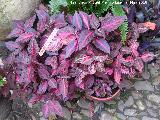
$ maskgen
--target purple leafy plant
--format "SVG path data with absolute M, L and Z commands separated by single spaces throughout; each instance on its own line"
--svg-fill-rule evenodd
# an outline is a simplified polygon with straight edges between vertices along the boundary
M 140 32 L 135 29 L 128 31 L 134 35 L 129 36 L 127 41 L 126 46 L 122 46 L 119 39 L 120 33 L 117 34 L 117 29 L 125 20 L 126 16 L 115 16 L 108 14 L 104 17 L 97 18 L 93 12 L 90 16 L 82 11 L 78 11 L 73 15 L 65 15 L 62 13 L 56 15 L 50 16 L 45 8 L 41 6 L 34 16 L 25 21 L 15 21 L 14 28 L 8 37 L 14 37 L 15 41 L 6 42 L 6 47 L 12 52 L 4 61 L 5 65 L 9 65 L 11 67 L 10 72 L 12 79 L 8 76 L 8 80 L 12 81 L 14 87 L 10 88 L 8 85 L 4 86 L 4 93 L 6 94 L 8 89 L 13 89 L 12 98 L 20 97 L 27 101 L 30 104 L 34 104 L 40 101 L 44 103 L 42 109 L 43 113 L 46 118 L 53 114 L 63 116 L 62 107 L 65 101 L 72 100 L 77 97 L 78 91 L 98 97 L 105 97 L 112 96 L 114 89 L 118 88 L 124 78 L 133 78 L 136 74 L 142 73 L 143 67 L 143 62 L 151 61 L 155 55 L 147 51 L 143 54 L 139 54 L 137 50 L 138 46 L 137 37 Z

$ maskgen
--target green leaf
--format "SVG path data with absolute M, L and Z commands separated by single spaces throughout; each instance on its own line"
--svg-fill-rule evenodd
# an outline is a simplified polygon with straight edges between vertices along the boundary
M 122 43 L 125 44 L 127 38 L 128 28 L 128 24 L 127 20 L 119 27 L 121 34 Z M 121 16 L 125 15 L 125 13 L 121 5 L 117 4 L 118 5 L 113 4 L 115 5 L 112 5 L 112 8 L 111 6 L 113 14 L 117 16 Z M 117 1 L 118 1 L 119 0 L 117 0 Z

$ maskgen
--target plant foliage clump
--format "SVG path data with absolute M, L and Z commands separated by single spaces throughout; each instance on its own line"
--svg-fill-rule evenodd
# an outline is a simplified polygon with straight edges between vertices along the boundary
M 132 34 L 128 39 L 126 47 L 122 46 L 117 28 L 122 25 L 126 18 L 126 16 L 115 16 L 111 14 L 106 14 L 105 17 L 98 17 L 93 13 L 90 15 L 82 11 L 76 11 L 73 15 L 67 14 L 66 16 L 62 13 L 50 16 L 45 8 L 41 6 L 32 17 L 25 21 L 14 21 L 14 28 L 8 37 L 14 37 L 15 41 L 6 42 L 6 46 L 12 53 L 5 59 L 4 64 L 12 67 L 11 68 L 7 75 L 10 76 L 8 80 L 13 84 L 13 91 L 12 98 L 20 97 L 27 101 L 30 104 L 34 104 L 40 101 L 44 103 L 42 107 L 43 114 L 47 118 L 50 114 L 55 114 L 63 117 L 63 106 L 64 102 L 77 98 L 79 92 L 100 97 L 107 97 L 112 95 L 113 89 L 120 86 L 122 79 L 132 78 L 137 75 L 142 73 L 143 67 L 143 62 L 152 61 L 154 54 L 147 51 L 140 55 L 137 50 L 139 43 L 136 41 L 140 34 L 148 30 L 143 24 L 133 24 Z M 10 89 L 6 85 L 3 92 L 7 93 L 6 91 Z

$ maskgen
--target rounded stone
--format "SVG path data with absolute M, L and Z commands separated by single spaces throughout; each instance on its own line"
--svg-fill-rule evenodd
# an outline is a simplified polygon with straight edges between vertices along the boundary
M 82 120 L 82 116 L 78 113 L 77 112 L 73 112 L 72 117 L 74 118 L 72 119 Z
M 149 94 L 147 97 L 149 101 L 159 104 L 160 102 L 160 96 L 155 94 Z
M 144 108 L 146 108 L 141 100 L 138 100 L 136 103 L 140 111 L 141 110 L 142 111 L 146 109 Z
M 143 116 L 142 120 L 159 120 L 157 118 L 153 118 L 145 116 Z
M 117 113 L 116 116 L 121 119 L 124 120 L 126 120 L 127 117 L 121 113 Z
M 100 120 L 106 120 L 106 118 L 109 120 L 113 120 L 114 118 L 112 115 L 107 112 L 104 111 L 101 113 Z
M 24 0 L 0 0 L 0 19 L 1 17 L 0 22 L 0 40 L 4 39 L 7 36 L 11 29 L 12 25 L 12 21 L 15 20 L 20 20 L 25 19 L 30 16 L 32 12 L 33 12 L 40 2 L 42 0 L 26 0 L 28 1 Z
M 138 81 L 136 82 L 135 82 L 134 86 L 136 90 L 142 90 L 145 91 L 143 90 L 150 91 L 154 91 L 154 87 L 152 86 L 150 82 L 146 81 Z
M 134 103 L 133 97 L 131 96 L 130 95 L 128 99 L 125 103 L 126 108 L 127 107 L 131 107 Z
M 136 115 L 137 110 L 135 109 L 125 109 L 124 111 L 124 115 L 129 116 L 136 116 L 137 114 Z

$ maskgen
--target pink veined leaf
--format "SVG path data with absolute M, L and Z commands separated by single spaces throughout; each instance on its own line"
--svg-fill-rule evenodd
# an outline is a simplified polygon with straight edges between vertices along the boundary
M 73 35 L 75 31 L 73 27 L 69 26 L 67 26 L 59 30 L 57 34 L 62 40 L 67 38 L 68 36 Z
M 80 16 L 77 11 L 76 11 L 72 19 L 72 24 L 79 30 L 83 29 L 82 28 L 82 20 Z
M 81 75 L 79 75 L 75 78 L 75 82 L 76 86 L 82 88 L 82 90 L 84 86 L 83 79 L 88 73 L 84 71 L 83 71 L 79 74 Z
M 34 72 L 31 65 L 30 65 L 26 67 L 28 68 L 23 70 L 22 70 L 19 78 L 17 82 L 21 84 L 23 84 L 24 83 L 26 87 L 28 84 L 29 84 L 34 76 Z M 18 76 L 18 75 L 17 74 L 17 76 Z
M 100 21 L 99 20 L 93 12 L 90 17 L 90 22 L 91 28 L 95 29 L 99 28 L 100 24 Z
M 46 118 L 53 114 L 59 115 L 59 116 L 63 117 L 63 112 L 62 107 L 58 101 L 54 100 L 50 100 L 46 102 L 42 108 L 42 113 L 43 111 L 44 115 Z
M 40 31 L 38 32 L 43 33 L 46 28 L 46 25 L 49 21 L 49 17 L 48 13 L 44 10 L 37 10 L 36 12 L 39 20 L 37 24 L 37 31 Z
M 91 56 L 83 55 L 85 54 L 81 54 L 75 58 L 74 62 L 76 63 L 80 63 L 86 65 L 90 65 L 94 60 Z
M 8 41 L 10 42 L 5 42 L 5 46 L 11 51 L 15 51 L 13 50 L 20 48 L 20 44 L 13 41 Z
M 37 32 L 32 28 L 29 28 L 31 29 L 27 29 L 29 30 L 19 36 L 16 40 L 16 42 L 24 43 L 27 42 L 36 36 Z
M 26 21 L 24 25 L 24 28 L 27 29 L 33 27 L 34 21 L 35 23 L 36 15 L 34 15 L 34 16 L 30 18 L 27 20 Z
M 57 29 L 55 28 L 50 35 L 44 44 L 39 53 L 39 54 L 41 57 L 48 48 L 51 43 L 54 44 L 55 41 L 56 45 L 58 40 L 56 39 L 57 40 L 54 39 L 57 34 L 57 33 L 59 29 Z M 54 42 L 53 43 L 53 41 L 54 41 Z
M 74 40 L 72 41 L 66 46 L 65 51 L 66 51 L 65 58 L 69 58 L 76 50 L 77 42 L 78 41 Z
M 37 30 L 38 32 L 43 33 L 44 32 L 46 28 L 46 24 L 42 21 L 38 21 L 37 26 Z
M 70 64 L 70 60 L 64 59 L 66 60 L 61 61 L 59 66 L 58 69 L 59 74 L 63 75 L 67 75 L 68 74 L 68 70 L 70 66 L 71 62 Z
M 102 56 L 98 55 L 100 56 L 94 56 L 93 58 L 94 60 L 99 62 L 103 62 L 109 58 L 108 55 L 104 55 Z
M 125 21 L 126 17 L 127 16 L 108 16 L 108 17 L 104 19 L 101 23 L 101 28 L 108 32 L 110 32 L 116 29 Z
M 52 69 L 57 69 L 58 65 L 58 60 L 56 56 L 52 56 L 54 57 L 47 57 L 45 61 L 46 66 L 47 65 L 51 65 L 52 67 Z
M 18 28 L 22 30 L 24 30 L 24 21 L 20 20 L 14 20 L 13 23 L 13 28 Z
M 88 45 L 89 41 L 90 43 L 92 39 L 93 39 L 94 35 L 92 31 L 87 30 L 83 30 L 80 34 L 78 41 L 79 50 L 80 50 Z
M 77 38 L 76 37 L 74 34 L 75 31 L 73 27 L 69 26 L 67 26 L 59 30 L 57 34 L 58 34 L 56 38 L 60 38 L 62 43 L 65 45 L 66 45 L 71 41 Z
M 23 50 L 22 53 L 21 51 L 17 57 L 17 61 L 24 64 L 29 64 L 31 60 L 30 56 L 28 55 L 27 51 Z
M 42 82 L 39 86 L 37 92 L 39 94 L 44 94 L 46 91 L 48 86 L 48 82 L 46 81 L 44 82 Z
M 68 92 L 68 80 L 64 78 L 63 77 L 60 81 L 59 87 L 61 95 L 63 96 L 63 99 L 67 98 Z
M 64 13 L 61 13 L 57 15 L 55 19 L 54 26 L 56 28 L 61 28 L 66 26 L 67 24 L 66 20 L 65 19 Z
M 48 73 L 47 67 L 43 66 L 40 66 L 38 69 L 38 73 L 40 77 L 40 78 L 44 79 L 48 79 L 50 76 L 49 71 Z
M 47 101 L 42 107 L 42 111 L 45 118 L 48 118 L 51 114 L 50 106 Z
M 129 68 L 125 67 L 126 66 L 121 66 L 121 73 L 124 74 L 129 74 Z
M 73 17 L 70 13 L 69 15 L 68 13 L 67 18 L 68 23 L 72 24 L 72 21 Z
M 148 62 L 153 60 L 155 56 L 152 52 L 146 52 L 142 54 L 141 58 L 143 61 L 144 62 Z
M 134 67 L 141 73 L 142 73 L 144 66 L 143 61 L 139 58 L 140 59 L 136 59 L 134 63 Z
M 36 57 L 37 56 L 39 51 L 39 47 L 37 42 L 36 39 L 32 39 L 32 41 L 31 39 L 28 47 L 28 51 L 30 54 L 32 58 L 32 59 Z
M 48 85 L 52 88 L 57 88 L 57 82 L 54 78 L 50 78 L 48 81 Z
M 43 21 L 45 23 L 49 21 L 49 15 L 46 11 L 41 9 L 42 10 L 36 10 L 36 11 L 39 21 Z
M 88 30 L 90 29 L 89 22 L 89 15 L 86 13 L 82 11 L 79 11 L 79 13 L 85 26 Z
M 11 32 L 7 37 L 9 38 L 14 37 L 18 37 L 25 32 L 23 31 L 25 30 L 23 30 L 19 28 L 14 28 Z
M 121 71 L 116 68 L 114 70 L 114 79 L 116 83 L 120 84 L 121 76 Z
M 92 64 L 88 66 L 88 71 L 90 75 L 91 73 L 91 75 L 96 73 L 96 67 L 94 63 L 92 63 Z
M 94 76 L 92 75 L 88 75 L 90 76 L 85 77 L 85 88 L 89 89 L 90 88 L 94 85 Z
M 111 68 L 106 68 L 105 73 L 109 75 L 112 75 L 113 73 L 113 69 Z
M 138 55 L 139 57 L 139 54 L 137 50 L 139 46 L 139 43 L 137 42 L 132 42 L 131 46 L 130 47 L 133 55 L 137 57 Z
M 94 45 L 99 49 L 106 53 L 109 53 L 110 55 L 110 47 L 108 43 L 105 39 L 95 39 L 93 42 Z
M 104 29 L 100 28 L 95 30 L 95 35 L 99 37 L 103 37 L 105 40 L 106 35 Z

